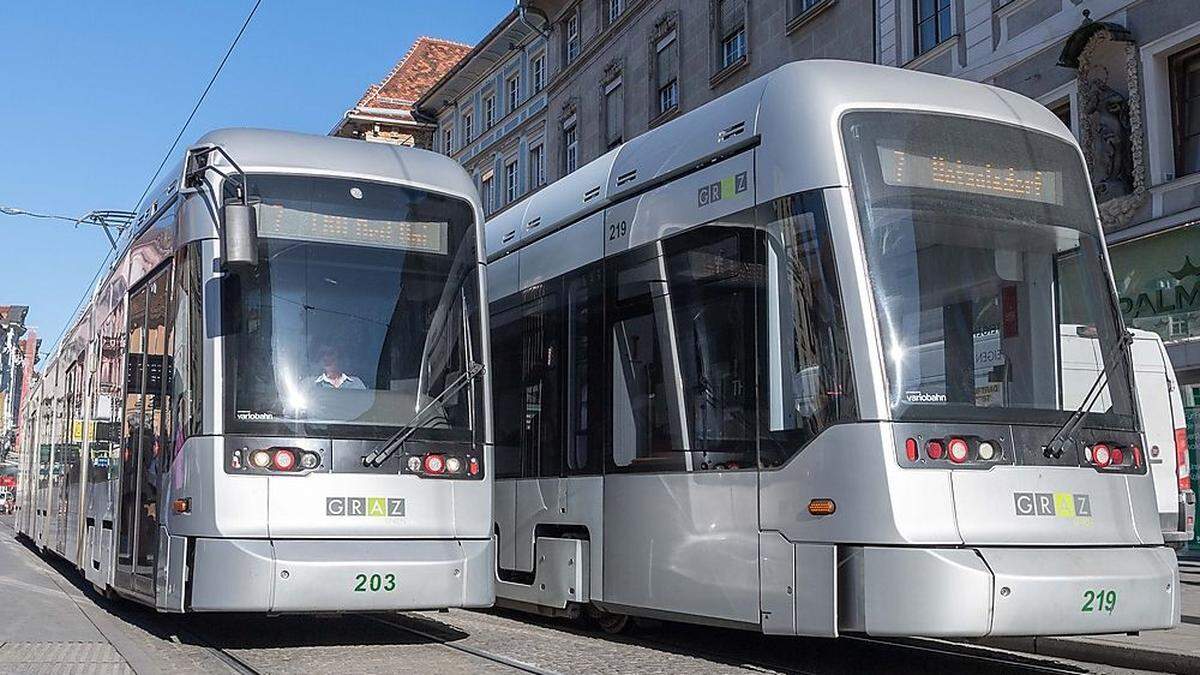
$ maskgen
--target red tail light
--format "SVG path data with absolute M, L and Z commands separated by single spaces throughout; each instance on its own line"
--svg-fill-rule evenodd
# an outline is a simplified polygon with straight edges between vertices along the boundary
M 1139 446 L 1135 445 L 1131 449 L 1133 454 L 1134 466 L 1136 468 L 1141 468 L 1143 459 L 1141 450 Z
M 1187 429 L 1185 428 L 1180 428 L 1175 430 L 1178 488 L 1180 490 L 1191 490 L 1189 466 Z
M 913 438 L 908 438 L 905 442 L 905 450 L 908 461 L 913 462 L 917 461 L 918 457 L 918 449 L 916 440 Z
M 961 438 L 951 438 L 947 444 L 947 453 L 950 460 L 955 463 L 963 463 L 968 459 L 969 453 L 969 446 L 966 440 Z
M 1111 451 L 1110 455 L 1112 465 L 1118 465 L 1123 464 L 1124 460 L 1124 453 L 1120 448 L 1114 447 Z
M 291 450 L 283 449 L 276 449 L 272 454 L 272 464 L 275 469 L 281 471 L 290 471 L 296 466 L 296 456 Z
M 1097 467 L 1104 468 L 1110 465 L 1113 458 L 1110 450 L 1106 444 L 1098 443 L 1091 448 L 1091 457 L 1092 461 Z
M 445 470 L 445 457 L 439 454 L 430 454 L 425 456 L 423 464 L 426 473 L 437 475 L 442 474 Z
M 944 455 L 944 448 L 941 442 L 936 440 L 930 440 L 926 447 L 926 453 L 930 460 L 940 460 Z

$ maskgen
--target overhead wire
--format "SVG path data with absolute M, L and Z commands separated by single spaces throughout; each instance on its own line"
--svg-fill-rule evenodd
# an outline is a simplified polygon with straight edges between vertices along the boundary
M 165 154 L 135 205 L 135 212 L 149 193 L 162 170 L 165 166 L 229 59 L 259 8 L 263 0 L 256 0 L 227 49 Z M 109 267 L 115 248 L 107 254 L 86 288 L 78 303 L 69 315 L 68 322 L 64 327 L 48 352 L 52 354 L 64 337 L 84 304 L 90 296 L 101 274 Z

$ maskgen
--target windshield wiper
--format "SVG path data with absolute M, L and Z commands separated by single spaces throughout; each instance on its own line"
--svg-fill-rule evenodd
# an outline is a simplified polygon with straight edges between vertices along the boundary
M 410 422 L 400 428 L 398 432 L 385 441 L 378 449 L 362 458 L 364 466 L 371 467 L 379 467 L 401 448 L 408 439 L 420 428 L 424 425 L 429 414 L 444 399 L 456 393 L 483 372 L 484 365 L 471 361 L 464 372 L 416 412 Z
M 1057 430 L 1044 447 L 1043 452 L 1046 458 L 1060 458 L 1063 452 L 1065 444 L 1073 435 L 1100 394 L 1118 354 L 1133 343 L 1133 335 L 1128 331 L 1122 331 L 1122 335 L 1104 356 L 1103 367 L 1092 384 L 1080 405 Z

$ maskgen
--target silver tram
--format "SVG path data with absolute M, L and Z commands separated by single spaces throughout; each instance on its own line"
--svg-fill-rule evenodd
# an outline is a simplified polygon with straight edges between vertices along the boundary
M 486 223 L 496 421 L 497 602 L 551 614 L 592 614 L 606 630 L 619 630 L 631 615 L 735 626 L 772 634 L 973 636 L 1105 633 L 1171 627 L 1180 615 L 1175 556 L 1163 543 L 1132 395 L 1128 349 L 1082 155 L 1067 129 L 1040 104 L 1006 90 L 933 75 L 838 61 L 806 61 L 787 65 L 615 148 Z M 1064 376 L 1064 354 L 1094 377 Z
M 468 175 L 452 160 L 427 151 L 275 131 L 235 129 L 212 132 L 187 151 L 185 161 L 145 202 L 106 273 L 46 364 L 25 423 L 18 532 L 77 566 L 93 585 L 168 612 L 211 611 L 293 612 L 490 606 L 493 602 L 492 461 L 481 208 Z

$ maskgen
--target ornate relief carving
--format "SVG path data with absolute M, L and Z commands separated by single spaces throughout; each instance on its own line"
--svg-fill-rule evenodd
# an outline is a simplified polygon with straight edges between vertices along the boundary
M 651 32 L 652 40 L 657 40 L 665 36 L 676 27 L 678 12 L 675 10 L 670 10 L 660 15 L 655 21 Z
M 601 81 L 606 83 L 615 79 L 621 75 L 624 67 L 624 61 L 623 57 L 615 57 L 604 66 L 602 73 Z

